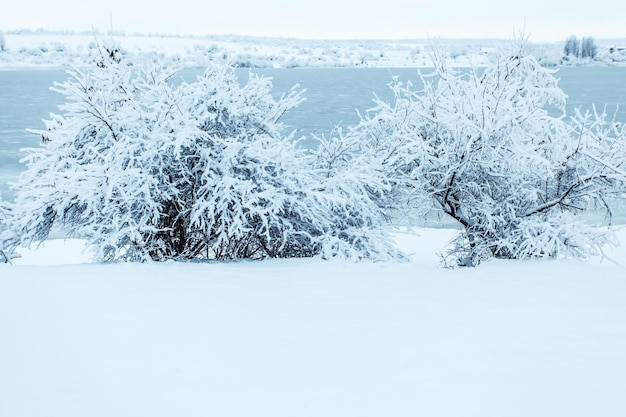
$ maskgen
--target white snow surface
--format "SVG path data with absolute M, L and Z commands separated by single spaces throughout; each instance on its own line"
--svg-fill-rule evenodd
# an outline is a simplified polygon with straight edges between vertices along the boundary
M 440 267 L 437 255 L 456 232 L 450 229 L 417 229 L 417 234 L 396 234 L 400 247 L 414 255 L 405 263 L 358 263 L 304 259 L 211 263 L 92 264 L 80 240 L 50 240 L 37 250 L 24 250 L 14 265 L 0 265 L 0 416 L 14 417 L 181 416 L 340 416 L 475 416 L 485 417 L 534 416 L 626 416 L 626 249 L 618 246 L 605 254 L 612 259 L 507 261 L 489 261 L 475 268 L 450 270 Z

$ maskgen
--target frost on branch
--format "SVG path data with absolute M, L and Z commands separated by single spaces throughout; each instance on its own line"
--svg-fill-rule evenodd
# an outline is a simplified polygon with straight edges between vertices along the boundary
M 154 67 L 139 72 L 113 56 L 90 71 L 70 73 L 70 79 L 54 88 L 67 98 L 59 113 L 46 122 L 46 130 L 36 131 L 46 140 L 40 148 L 30 150 L 25 160 L 27 168 L 19 178 L 10 224 L 14 237 L 4 240 L 9 249 L 45 240 L 53 227 L 60 226 L 71 235 L 87 238 L 101 260 L 221 259 L 313 256 L 363 258 L 386 258 L 397 255 L 379 228 L 380 212 L 367 207 L 368 200 L 360 200 L 340 191 L 329 178 L 321 178 L 310 157 L 300 150 L 292 135 L 283 135 L 282 115 L 302 101 L 301 93 L 295 89 L 276 100 L 271 96 L 271 80 L 251 75 L 246 84 L 240 84 L 231 68 L 225 66 L 210 68 L 194 82 L 176 85 L 168 80 L 176 73 L 173 69 Z
M 432 205 L 459 223 L 465 231 L 449 255 L 457 265 L 475 265 L 486 258 L 515 258 L 557 256 L 584 256 L 598 250 L 612 239 L 608 233 L 599 233 L 597 228 L 582 221 L 579 215 L 590 209 L 602 209 L 610 217 L 610 197 L 624 196 L 625 165 L 624 130 L 600 113 L 576 113 L 569 118 L 564 117 L 565 97 L 552 71 L 541 67 L 535 58 L 524 54 L 522 43 L 501 54 L 498 60 L 486 69 L 456 70 L 447 67 L 442 56 L 435 51 L 436 68 L 433 74 L 421 75 L 422 91 L 415 91 L 411 84 L 391 83 L 396 101 L 390 104 L 377 99 L 377 104 L 351 133 L 361 139 L 361 151 L 379 162 L 372 164 L 393 188 L 397 201 L 402 201 L 402 195 L 427 197 Z

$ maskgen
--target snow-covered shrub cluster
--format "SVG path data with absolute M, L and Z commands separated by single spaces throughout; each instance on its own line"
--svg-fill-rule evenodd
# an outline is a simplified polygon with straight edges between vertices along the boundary
M 301 92 L 294 89 L 277 101 L 271 96 L 271 80 L 251 75 L 246 84 L 239 84 L 232 67 L 223 65 L 210 68 L 194 82 L 180 84 L 169 82 L 175 71 L 170 68 L 155 66 L 140 70 L 111 54 L 105 53 L 92 71 L 70 71 L 70 78 L 54 88 L 66 97 L 66 103 L 46 123 L 46 130 L 34 131 L 42 136 L 43 146 L 29 151 L 26 168 L 15 186 L 15 202 L 5 212 L 9 222 L 0 243 L 9 253 L 18 246 L 43 242 L 56 224 L 71 235 L 88 239 L 100 260 L 221 259 L 313 256 L 379 259 L 399 256 L 380 227 L 382 213 L 372 202 L 355 191 L 359 184 L 340 183 L 314 164 L 315 160 L 299 148 L 293 135 L 284 135 L 281 116 L 302 101 Z
M 271 97 L 271 80 L 253 75 L 241 86 L 229 65 L 214 65 L 194 82 L 178 84 L 170 81 L 176 70 L 156 65 L 140 70 L 121 59 L 115 49 L 102 53 L 92 71 L 71 71 L 71 78 L 55 88 L 68 100 L 40 132 L 44 146 L 29 151 L 27 167 L 15 187 L 15 203 L 0 208 L 0 248 L 7 259 L 17 246 L 45 241 L 55 224 L 91 242 L 100 260 L 222 259 L 313 256 L 379 259 L 400 258 L 384 231 L 386 223 L 409 225 L 435 210 L 456 221 L 464 229 L 447 256 L 448 264 L 473 266 L 488 258 L 583 256 L 601 251 L 603 245 L 613 243 L 611 231 L 590 224 L 580 213 L 599 208 L 611 217 L 610 199 L 626 195 L 626 152 L 624 127 L 607 119 L 602 112 L 576 112 L 568 118 L 565 114 L 565 96 L 552 72 L 524 51 L 524 43 L 516 43 L 486 69 L 454 70 L 446 65 L 447 55 L 434 51 L 434 73 L 422 75 L 420 88 L 394 80 L 390 85 L 396 97 L 391 104 L 378 99 L 357 125 L 319 138 L 316 150 L 301 149 L 293 135 L 283 135 L 282 115 L 304 100 L 296 88 L 277 100 Z
M 583 256 L 599 249 L 611 239 L 610 235 L 588 225 L 576 215 L 591 207 L 602 207 L 610 216 L 609 196 L 623 196 L 625 192 L 626 166 L 625 131 L 616 124 L 607 121 L 604 114 L 576 112 L 570 119 L 553 114 L 557 111 L 564 113 L 565 96 L 551 70 L 544 68 L 519 45 L 500 54 L 496 62 L 484 70 L 453 70 L 445 65 L 445 59 L 435 52 L 436 69 L 433 74 L 422 76 L 423 87 L 420 91 L 399 82 L 391 84 L 396 100 L 391 104 L 380 101 L 344 139 L 351 171 L 365 162 L 368 169 L 378 170 L 391 191 L 379 197 L 381 207 L 418 203 L 418 209 L 426 201 L 464 227 L 464 233 L 448 255 L 459 265 L 475 265 L 487 258 L 514 258 L 556 256 Z

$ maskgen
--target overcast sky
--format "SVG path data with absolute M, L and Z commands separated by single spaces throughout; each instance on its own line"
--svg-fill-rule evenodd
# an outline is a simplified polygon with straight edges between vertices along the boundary
M 564 40 L 568 35 L 591 36 L 598 38 L 626 38 L 626 2 L 613 0 L 527 0 L 523 2 L 505 3 L 500 0 L 380 0 L 376 1 L 316 0 L 188 0 L 151 1 L 111 0 L 95 2 L 84 0 L 9 0 L 11 4 L 0 7 L 0 30 L 27 29 L 66 29 L 77 31 L 96 29 L 106 31 L 111 28 L 128 33 L 228 34 L 328 39 L 381 39 L 438 37 L 443 38 L 510 38 L 524 28 L 531 41 Z

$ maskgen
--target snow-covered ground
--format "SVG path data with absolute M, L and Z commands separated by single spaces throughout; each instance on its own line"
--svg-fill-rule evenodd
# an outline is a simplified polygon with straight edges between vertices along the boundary
M 309 259 L 214 263 L 92 264 L 77 240 L 52 240 L 37 250 L 27 251 L 12 265 L 0 265 L 0 415 L 9 417 L 236 416 L 340 416 L 465 416 L 489 417 L 626 416 L 626 247 L 614 248 L 605 254 L 612 259 L 515 261 L 492 261 L 471 269 L 443 270 L 436 255 L 454 234 L 452 229 L 418 229 L 419 235 L 398 234 L 399 246 L 414 254 L 408 263 L 347 263 Z M 618 233 L 626 242 L 626 229 Z
M 96 42 L 116 45 L 136 64 L 143 62 L 159 60 L 174 60 L 186 66 L 205 67 L 210 61 L 227 59 L 234 64 L 243 67 L 278 67 L 282 68 L 299 67 L 422 67 L 432 65 L 428 49 L 433 40 L 315 40 L 229 36 L 186 37 L 182 36 L 116 34 L 115 36 L 86 34 L 24 31 L 4 34 L 6 51 L 0 51 L 0 69 L 29 68 L 53 68 L 79 66 L 91 61 L 90 55 L 96 46 Z M 562 59 L 564 42 L 544 43 L 528 43 L 530 50 L 544 65 L 617 64 L 626 62 L 626 40 L 598 40 L 598 58 L 595 62 L 581 61 L 564 63 Z M 450 65 L 462 67 L 486 65 L 490 57 L 499 47 L 508 44 L 511 40 L 457 40 L 437 39 L 448 50 Z M 609 53 L 611 47 L 615 52 Z

